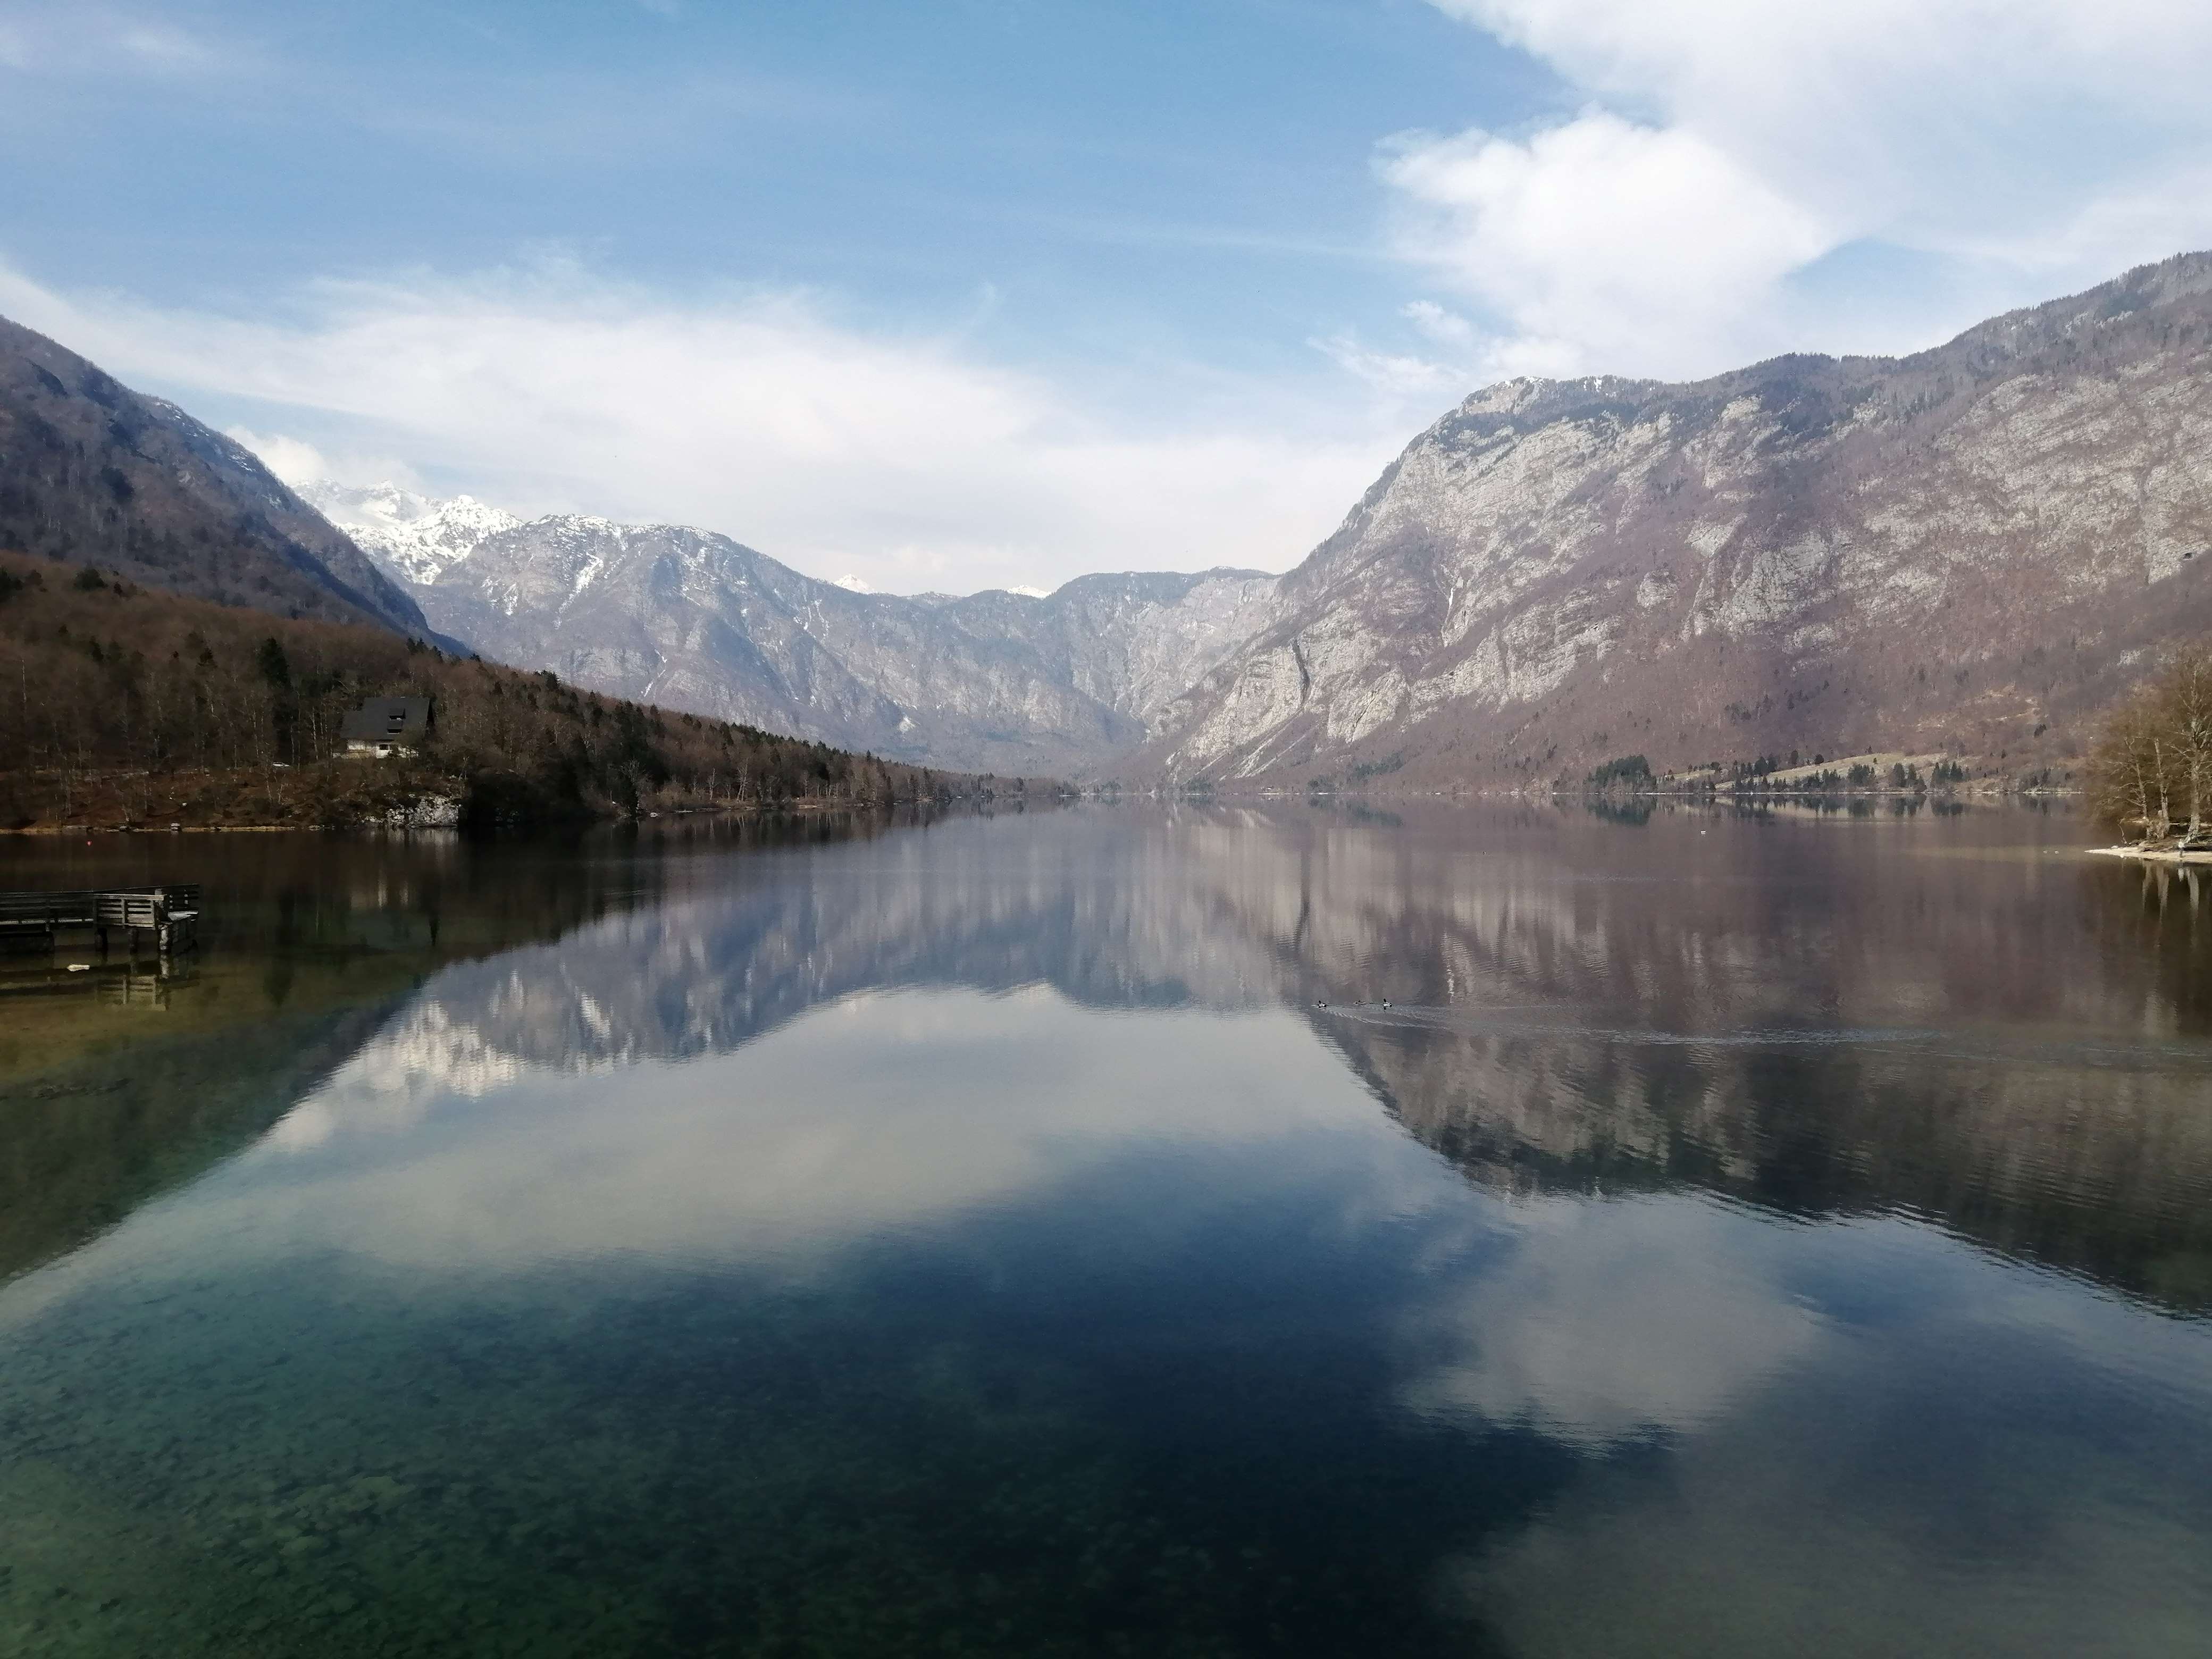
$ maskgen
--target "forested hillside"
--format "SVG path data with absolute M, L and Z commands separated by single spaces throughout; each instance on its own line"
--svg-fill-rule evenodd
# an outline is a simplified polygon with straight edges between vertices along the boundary
M 460 658 L 377 628 L 295 620 L 178 597 L 92 568 L 0 553 L 0 827 L 47 823 L 349 823 L 382 819 L 425 799 L 456 800 L 477 821 L 521 821 L 708 805 L 881 802 L 1028 792 L 1024 782 L 935 773 L 694 715 L 675 714 L 580 690 L 557 679 Z M 435 730 L 420 757 L 403 762 L 339 759 L 341 721 L 366 696 L 424 695 L 435 700 Z

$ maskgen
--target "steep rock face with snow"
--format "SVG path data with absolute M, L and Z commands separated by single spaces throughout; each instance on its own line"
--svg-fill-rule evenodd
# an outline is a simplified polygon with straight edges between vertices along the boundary
M 1143 742 L 1148 715 L 1256 627 L 1273 578 L 1251 573 L 1088 577 L 1042 599 L 1001 591 L 956 599 L 884 596 L 807 577 L 722 535 L 674 526 L 633 526 L 574 514 L 499 524 L 470 540 L 470 526 L 487 521 L 446 504 L 404 505 L 410 534 L 424 526 L 449 538 L 406 563 L 388 538 L 362 538 L 407 583 L 440 628 L 495 660 L 553 672 L 592 689 L 921 763 L 1011 775 L 1085 773 Z M 348 496 L 385 498 L 385 488 Z
M 2014 764 L 2080 750 L 2095 714 L 2147 669 L 2161 643 L 2212 626 L 2212 254 L 2148 266 L 2083 295 L 1992 320 L 1938 349 L 1899 360 L 1789 356 L 1689 386 L 1617 380 L 1516 380 L 1477 393 L 1417 439 L 1328 540 L 1283 580 L 1267 626 L 1153 719 L 1154 736 L 1132 771 L 1221 781 L 1404 773 L 1406 782 L 1545 781 L 1631 751 L 1666 765 L 1765 752 L 1949 745 Z
M 465 495 L 439 501 L 385 482 L 362 489 L 322 480 L 302 484 L 298 493 L 400 580 L 415 584 L 428 584 L 489 536 L 515 527 L 522 521 L 514 515 Z

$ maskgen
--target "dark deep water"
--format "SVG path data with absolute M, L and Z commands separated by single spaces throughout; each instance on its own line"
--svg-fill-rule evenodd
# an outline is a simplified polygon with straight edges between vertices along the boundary
M 1659 813 L 1642 825 L 1533 810 L 1096 807 L 914 826 L 733 826 L 551 845 L 249 836 L 0 845 L 0 887 L 167 875 L 207 886 L 210 945 L 185 974 L 0 966 L 0 1654 L 2203 1655 L 2212 1638 L 2212 891 L 2076 856 L 2080 823 L 2022 810 L 1863 820 Z

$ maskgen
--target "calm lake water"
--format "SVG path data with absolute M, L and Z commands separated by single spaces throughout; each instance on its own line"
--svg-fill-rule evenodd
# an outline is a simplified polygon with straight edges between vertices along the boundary
M 729 825 L 556 844 L 298 836 L 153 837 L 0 846 L 0 887 L 173 877 L 207 888 L 207 948 L 179 973 L 86 955 L 0 962 L 0 1647 L 8 1655 L 2204 1655 L 2212 1643 L 2212 891 L 2077 856 L 2079 822 L 2022 810 L 1862 818 L 1660 812 L 1642 824 L 1539 810 L 1167 810 L 1126 805 L 910 824 Z

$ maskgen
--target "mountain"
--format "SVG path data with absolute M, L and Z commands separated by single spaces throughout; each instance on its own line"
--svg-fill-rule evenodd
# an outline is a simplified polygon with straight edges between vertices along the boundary
M 247 450 L 164 401 L 135 392 L 49 339 L 0 318 L 0 547 L 95 565 L 179 593 L 319 620 L 366 623 L 419 636 L 430 631 L 417 605 L 344 535 L 279 482 Z
M 497 661 L 547 670 L 591 689 L 919 763 L 966 771 L 1034 775 L 1092 772 L 1144 742 L 1152 714 L 1253 630 L 1275 578 L 1248 571 L 1085 576 L 1048 596 L 1000 590 L 960 598 L 877 594 L 849 581 L 817 581 L 722 535 L 693 528 L 558 514 L 525 523 L 469 499 L 438 503 L 385 484 L 363 490 L 319 483 L 303 487 L 406 585 L 436 627 Z
M 520 518 L 465 495 L 440 501 L 386 482 L 363 489 L 318 480 L 300 485 L 298 495 L 398 577 L 410 583 L 429 583 L 487 537 L 520 526 Z
M 1412 442 L 1329 538 L 1282 580 L 1263 627 L 1154 717 L 1146 749 L 1122 763 L 1130 775 L 1249 784 L 1401 771 L 1407 785 L 1577 779 L 1597 759 L 1639 751 L 1661 766 L 1765 753 L 1950 748 L 2008 768 L 2080 752 L 2095 717 L 2148 668 L 2162 642 L 2212 627 L 2212 256 L 2197 252 L 2142 268 L 2085 294 L 1996 318 L 1941 347 L 1903 358 L 1787 356 L 1690 385 L 1625 380 L 1514 380 L 1479 392 Z

